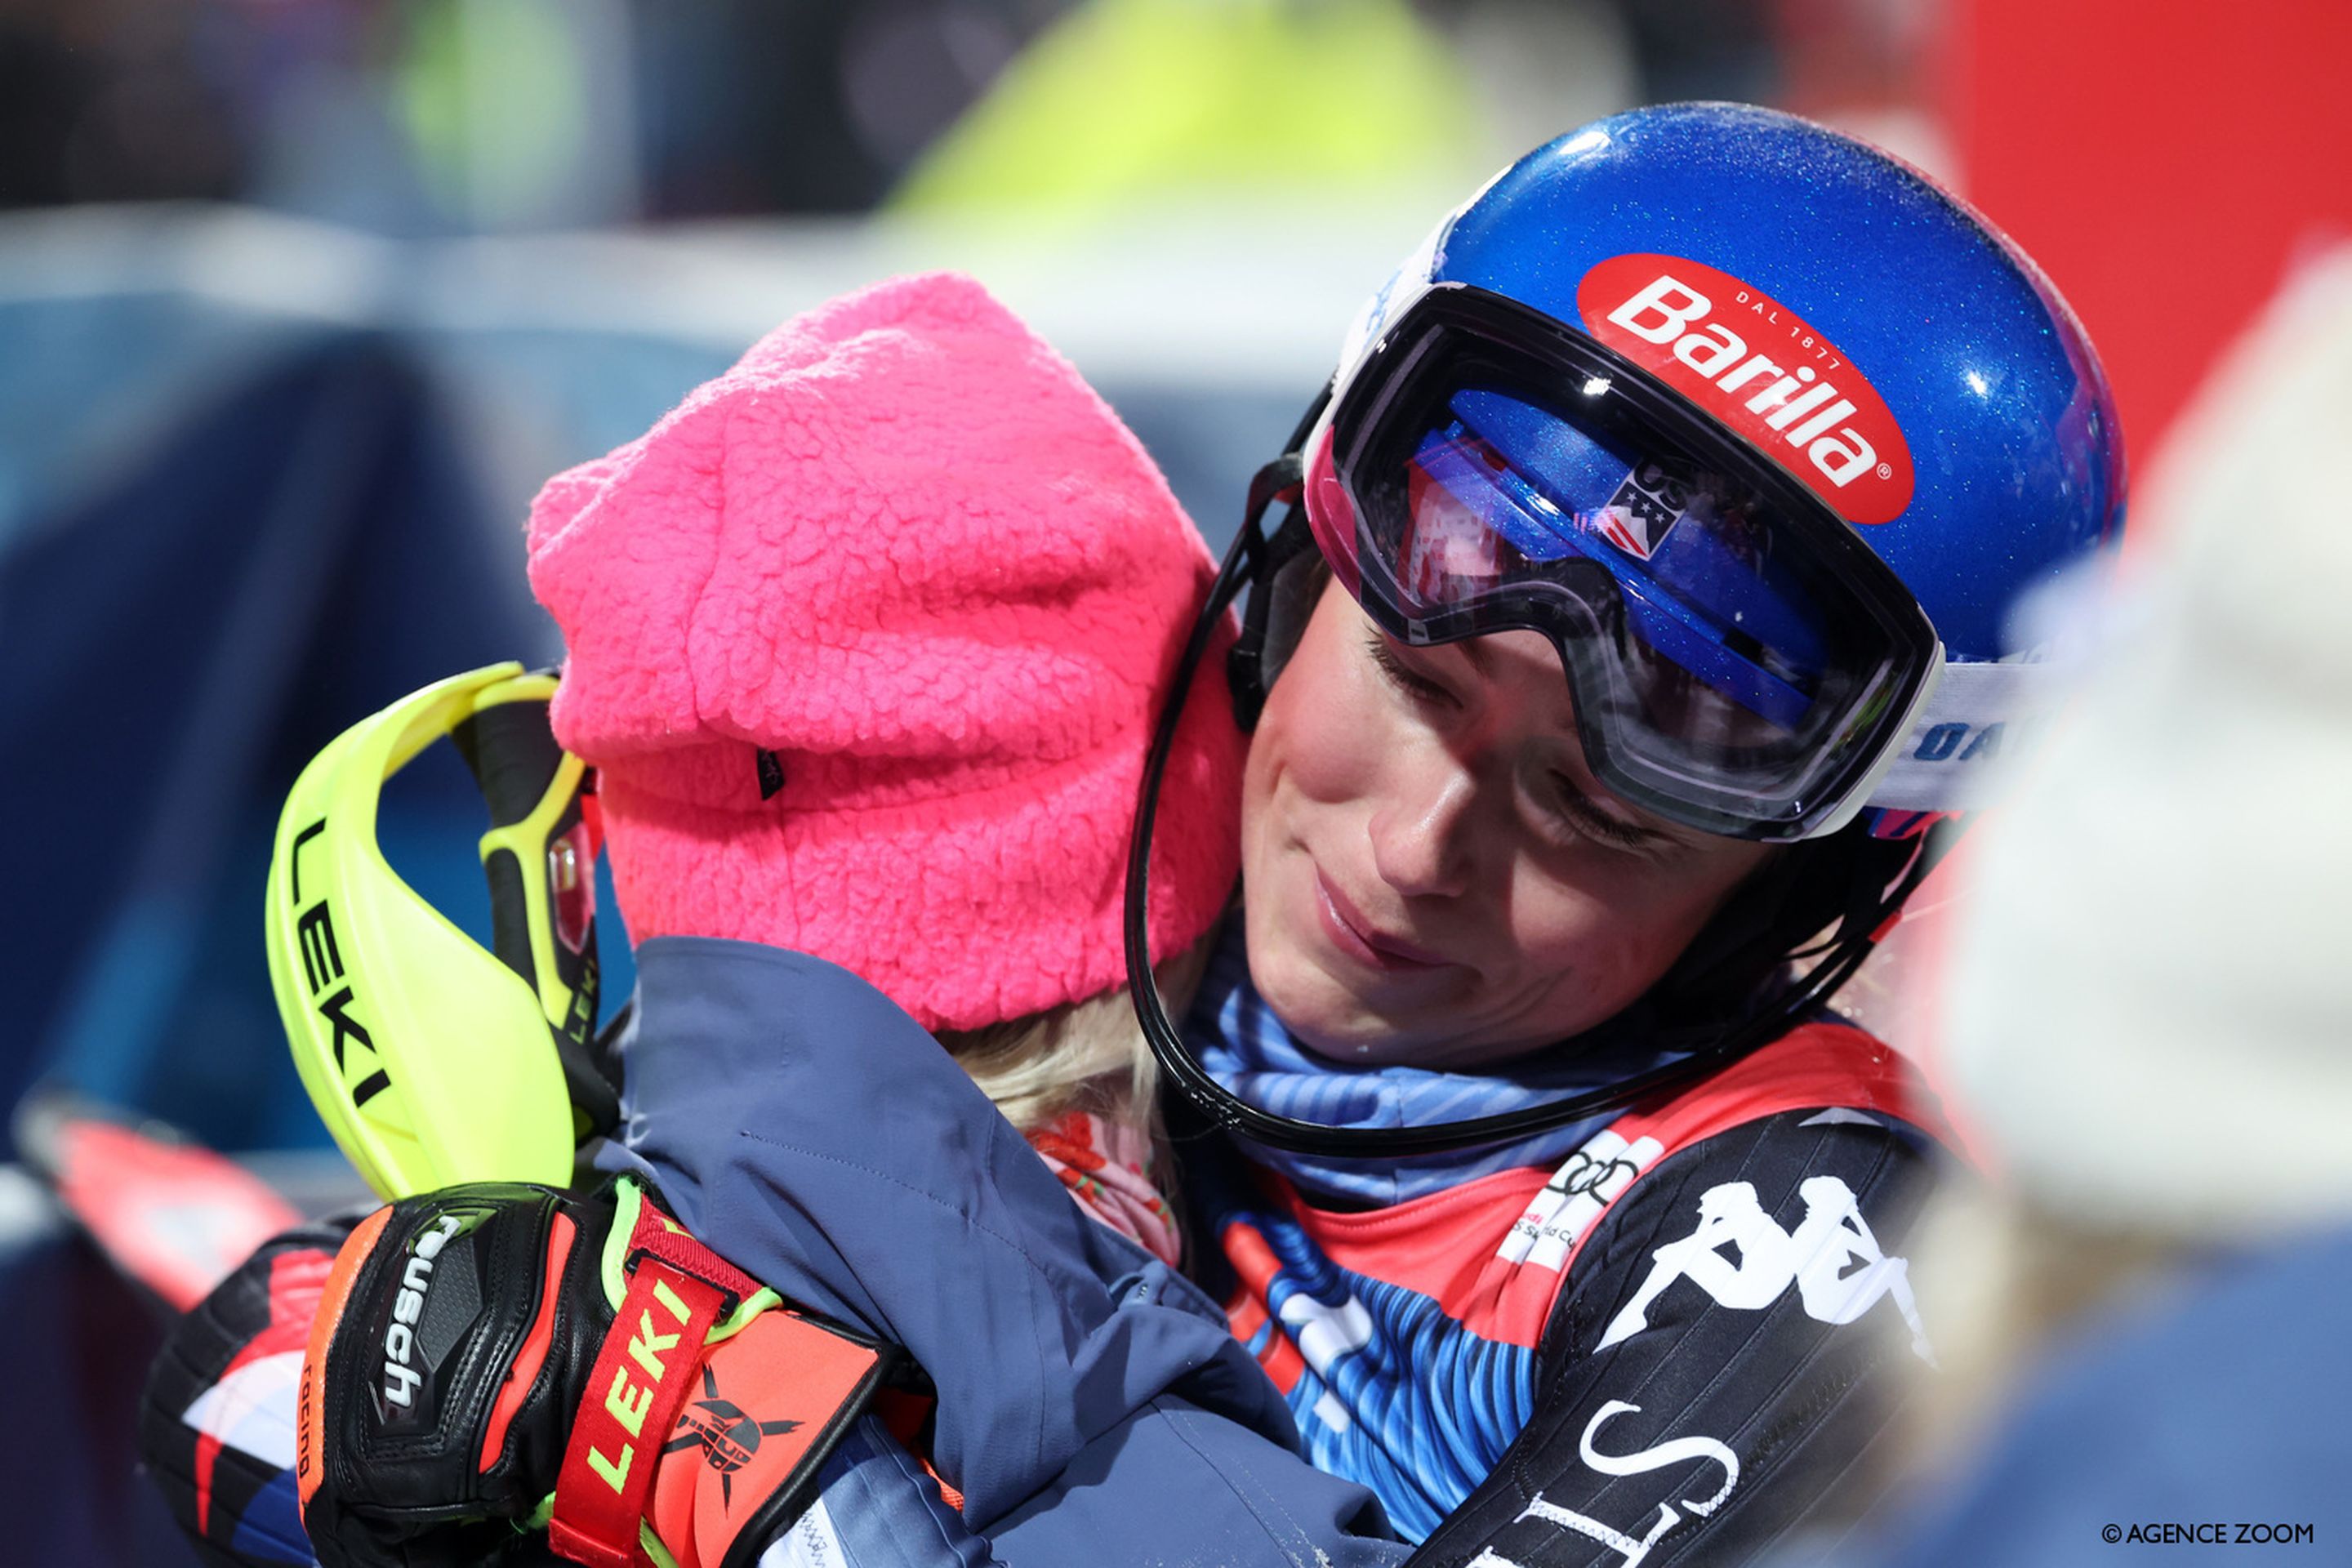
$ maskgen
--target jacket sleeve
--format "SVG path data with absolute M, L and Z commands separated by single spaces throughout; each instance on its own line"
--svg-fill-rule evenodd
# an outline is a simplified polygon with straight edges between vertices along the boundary
M 1381 1530 L 1379 1507 L 1364 1489 L 1316 1471 L 1302 1459 L 1174 1396 L 1162 1396 L 1096 1439 L 1048 1487 L 1000 1521 L 988 1539 L 973 1534 L 902 1447 L 870 1419 L 850 1434 L 826 1464 L 820 1498 L 761 1555 L 761 1568 L 1114 1568 L 1120 1564 L 1199 1563 L 1244 1568 L 1397 1568 L 1411 1551 Z
M 604 1162 L 650 1175 L 683 1224 L 749 1272 L 819 1310 L 856 1322 L 906 1347 L 938 1384 L 932 1458 L 966 1496 L 965 1517 L 981 1530 L 1047 1484 L 1086 1447 L 1163 1394 L 1174 1394 L 1286 1449 L 1296 1435 L 1277 1394 L 1228 1331 L 1222 1311 L 1195 1287 L 1083 1213 L 1025 1142 L 929 1035 L 879 993 L 845 971 L 804 955 L 740 942 L 670 938 L 645 943 L 638 959 L 644 1026 L 624 1046 L 625 1147 Z
M 1854 1110 L 1795 1110 L 1746 1123 L 1677 1152 L 1643 1176 L 1598 1223 L 1556 1305 L 1540 1349 L 1537 1412 L 1493 1474 L 1425 1543 L 1412 1563 L 1490 1568 L 1622 1568 L 1746 1563 L 1797 1522 L 1835 1485 L 1855 1485 L 1866 1450 L 1892 1418 L 1915 1361 L 1932 1366 L 1932 1349 L 1913 1301 L 1902 1247 L 1932 1178 L 1929 1159 L 1910 1130 Z
M 1300 1457 L 1175 1396 L 1162 1396 L 1092 1443 L 1049 1487 L 999 1523 L 992 1542 L 1004 1568 L 1111 1568 L 1117 1564 L 1217 1564 L 1223 1568 L 1399 1568 L 1412 1550 L 1390 1535 L 1381 1506 L 1367 1488 L 1319 1471 Z

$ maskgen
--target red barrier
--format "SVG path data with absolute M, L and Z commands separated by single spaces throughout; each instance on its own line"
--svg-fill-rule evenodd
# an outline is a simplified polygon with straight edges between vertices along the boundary
M 2352 232 L 2352 5 L 2337 0 L 1952 0 L 1941 94 L 1969 196 L 2042 262 L 2078 310 L 2102 353 L 2120 405 L 2129 451 L 2142 464 L 2222 345 L 2248 322 L 2295 257 L 2320 237 Z

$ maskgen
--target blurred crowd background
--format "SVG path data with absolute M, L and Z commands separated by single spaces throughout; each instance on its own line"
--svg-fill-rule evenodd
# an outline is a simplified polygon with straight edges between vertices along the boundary
M 2101 344 L 2137 457 L 2158 451 L 2217 357 L 2299 266 L 2352 228 L 2352 7 L 2328 0 L 0 0 L 0 1109 L 44 1081 L 169 1120 L 291 1182 L 331 1155 L 289 1067 L 259 945 L 260 890 L 278 806 L 299 766 L 346 723 L 431 679 L 504 657 L 546 663 L 558 650 L 521 584 L 520 516 L 541 479 L 632 437 L 784 315 L 887 272 L 944 265 L 973 271 L 1073 358 L 1139 431 L 1214 545 L 1229 538 L 1244 485 L 1321 383 L 1349 316 L 1436 217 L 1520 151 L 1587 119 L 1645 101 L 1732 97 L 1810 113 L 1896 151 L 1971 197 L 2050 270 Z M 24 1342 L 70 1347 L 26 1364 L 33 1408 L 108 1408 L 138 1372 L 112 1362 L 124 1317 L 91 1304 L 29 1183 L 0 1167 L 0 1305 Z M 157 1511 L 127 1479 L 17 1431 L 0 1438 L 0 1491 L 54 1475 L 37 1536 L 74 1562 L 178 1562 Z M 463 922 L 487 926 L 474 843 L 480 807 L 454 761 L 427 759 L 397 781 L 380 828 L 394 865 Z M 1860 994 L 1898 1039 L 1931 1041 L 1941 942 L 1932 916 L 1898 939 L 1906 981 Z M 2158 520 L 2135 522 L 2132 553 L 2163 549 Z M 626 953 L 607 935 L 613 994 L 628 986 Z

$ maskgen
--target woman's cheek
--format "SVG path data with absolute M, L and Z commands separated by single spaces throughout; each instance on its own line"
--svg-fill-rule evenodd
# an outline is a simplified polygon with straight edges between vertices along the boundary
M 1611 907 L 1608 893 L 1591 887 L 1543 882 L 1535 889 L 1527 889 L 1527 882 L 1538 880 L 1521 867 L 1521 887 L 1513 899 L 1507 933 L 1507 948 L 1523 972 L 1531 977 L 1559 977 L 1550 988 L 1556 993 L 1571 990 L 1583 996 L 1618 990 L 1625 975 L 1639 965 L 1643 944 L 1643 933 L 1630 927 L 1624 911 Z
M 1660 877 L 1611 850 L 1595 850 L 1586 857 L 1573 880 L 1555 880 L 1524 865 L 1511 906 L 1511 950 L 1529 977 L 1560 977 L 1547 987 L 1565 1004 L 1572 992 L 1577 1014 L 1600 1007 L 1585 1023 L 1593 1023 L 1633 1001 L 1672 965 L 1717 900 Z
M 1335 643 L 1345 622 L 1327 610 L 1318 613 L 1270 697 L 1252 742 L 1244 772 L 1244 832 L 1273 805 L 1340 805 L 1364 797 L 1376 786 L 1382 760 L 1394 742 L 1395 715 L 1367 660 L 1349 660 Z M 1293 823 L 1288 837 L 1297 837 L 1307 825 Z
M 1292 786 L 1307 799 L 1318 804 L 1339 805 L 1366 797 L 1377 789 L 1390 731 L 1379 710 L 1359 702 L 1335 701 L 1304 709 L 1293 731 L 1288 758 Z

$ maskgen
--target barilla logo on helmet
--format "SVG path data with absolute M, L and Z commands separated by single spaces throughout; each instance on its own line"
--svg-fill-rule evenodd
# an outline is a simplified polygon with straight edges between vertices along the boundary
M 1881 395 L 1827 337 L 1765 292 L 1700 261 L 1638 252 L 1612 258 L 1591 268 L 1579 286 L 1578 307 L 1592 336 L 1684 394 L 1787 468 L 1850 523 L 1884 523 L 1900 515 L 1912 499 L 1915 470 L 1903 433 Z

